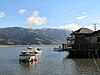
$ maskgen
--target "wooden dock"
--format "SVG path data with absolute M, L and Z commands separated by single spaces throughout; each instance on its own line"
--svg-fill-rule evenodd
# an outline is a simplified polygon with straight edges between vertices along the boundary
M 72 47 L 66 47 L 66 49 L 62 49 L 62 51 L 68 51 L 69 52 L 69 56 L 67 57 L 72 58 L 77 58 L 75 57 L 80 58 L 91 58 L 92 56 L 92 55 L 96 58 L 100 58 L 100 51 L 96 49 L 95 50 L 93 49 L 86 49 L 88 50 L 80 49 L 82 50 L 76 49 L 72 49 Z

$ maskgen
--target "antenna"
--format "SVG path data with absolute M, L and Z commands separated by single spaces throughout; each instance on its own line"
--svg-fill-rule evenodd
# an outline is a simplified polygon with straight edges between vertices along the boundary
M 96 27 L 97 23 L 94 23 L 94 31 L 96 31 Z

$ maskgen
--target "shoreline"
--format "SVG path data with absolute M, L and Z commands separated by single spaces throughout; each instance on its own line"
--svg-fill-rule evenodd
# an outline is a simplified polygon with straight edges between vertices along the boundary
M 0 45 L 0 48 L 7 47 L 9 46 L 7 45 Z

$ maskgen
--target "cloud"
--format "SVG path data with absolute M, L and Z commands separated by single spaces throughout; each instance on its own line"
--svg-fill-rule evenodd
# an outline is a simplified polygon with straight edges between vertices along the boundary
M 0 18 L 4 18 L 6 15 L 6 13 L 4 12 L 0 12 Z
M 64 29 L 73 30 L 74 31 L 79 29 L 83 27 L 78 25 L 79 24 L 71 23 L 71 24 L 65 25 L 59 27 L 60 29 Z M 84 28 L 88 28 L 89 29 L 94 30 L 94 25 L 86 25 L 88 26 L 84 26 Z M 100 26 L 96 26 L 96 30 L 99 30 L 100 28 Z
M 19 9 L 18 13 L 22 15 L 28 12 L 27 11 L 26 9 L 25 9 Z
M 79 20 L 86 20 L 87 19 L 87 15 L 83 15 L 85 16 L 80 16 L 75 19 Z
M 87 25 L 89 26 L 84 26 L 84 27 L 89 29 L 94 30 L 94 26 L 92 25 Z
M 77 24 L 73 23 L 70 24 L 61 26 L 58 28 L 64 29 L 73 30 L 74 31 L 79 29 L 81 27 Z
M 35 11 L 32 16 L 31 16 L 26 19 L 26 23 L 27 25 L 36 26 L 40 26 L 46 23 L 47 19 L 48 18 L 39 16 L 39 12 L 37 11 Z
M 94 27 L 94 25 L 87 25 L 89 26 L 85 26 L 83 27 L 88 28 L 92 30 L 95 30 Z M 97 24 L 96 26 L 96 30 L 97 30 L 99 30 L 100 28 Z

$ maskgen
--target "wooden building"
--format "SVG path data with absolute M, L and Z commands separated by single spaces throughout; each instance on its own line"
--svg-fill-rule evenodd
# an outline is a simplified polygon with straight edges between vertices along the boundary
M 71 39 L 72 49 L 74 49 L 74 50 L 87 50 L 89 48 L 89 39 L 88 39 L 88 35 L 91 34 L 93 31 L 91 30 L 86 28 L 80 28 L 79 30 L 76 31 L 71 33 L 71 37 L 70 38 L 73 38 Z M 74 39 L 73 39 L 74 38 Z
M 89 49 L 96 50 L 100 51 L 100 30 L 96 31 L 94 31 L 94 32 L 86 36 L 88 37 L 86 37 L 89 41 Z
M 89 54 L 87 53 L 91 53 L 95 55 L 95 56 L 100 55 L 100 30 L 96 31 L 93 31 L 87 28 L 80 28 L 79 30 L 75 31 L 70 34 L 71 36 L 67 38 L 67 42 L 70 43 L 71 47 L 70 51 L 68 48 L 69 53 L 72 55 L 77 56 L 78 54 L 79 58 L 81 56 L 86 56 L 86 58 Z

